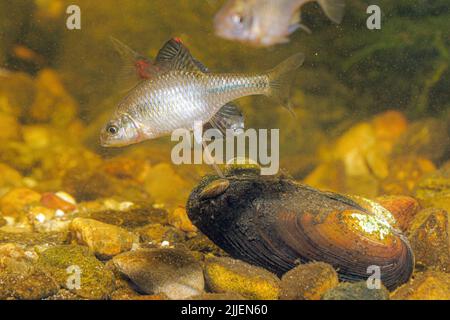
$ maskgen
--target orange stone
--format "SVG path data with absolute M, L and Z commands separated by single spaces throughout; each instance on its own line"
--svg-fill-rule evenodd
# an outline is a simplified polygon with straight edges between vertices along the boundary
M 59 197 L 56 194 L 48 192 L 43 194 L 40 200 L 41 204 L 46 207 L 52 209 L 59 209 L 68 212 L 72 211 L 76 209 L 76 207 L 74 204 L 70 203 Z
M 379 203 L 385 208 L 392 213 L 397 222 L 396 226 L 403 231 L 408 230 L 412 220 L 417 213 L 420 207 L 418 201 L 411 197 L 405 196 L 384 196 L 374 199 Z

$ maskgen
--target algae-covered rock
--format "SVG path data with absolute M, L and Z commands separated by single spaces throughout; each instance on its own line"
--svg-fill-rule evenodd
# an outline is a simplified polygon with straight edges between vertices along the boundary
M 284 274 L 281 280 L 281 288 L 280 299 L 291 300 L 320 300 L 323 295 L 329 290 L 337 286 L 339 282 L 337 273 L 332 266 L 321 262 L 314 262 L 311 263 L 300 265 Z
M 450 166 L 444 166 L 436 171 L 431 173 L 423 178 L 418 184 L 415 190 L 415 196 L 420 202 L 423 207 L 435 207 L 444 209 L 450 212 Z
M 53 295 L 59 288 L 58 284 L 55 279 L 49 275 L 35 263 L 32 252 L 27 252 L 19 246 L 15 244 L 10 243 L 0 245 L 0 299 L 41 299 Z
M 104 210 L 88 212 L 87 216 L 93 219 L 110 224 L 132 229 L 144 226 L 148 224 L 156 223 L 161 224 L 167 224 L 168 220 L 168 214 L 166 210 L 154 208 L 150 206 L 137 204 L 132 206 L 131 208 L 125 208 L 122 210 Z
M 427 267 L 433 267 L 439 270 L 446 272 L 450 271 L 450 244 L 449 215 L 447 211 L 440 209 L 430 208 L 419 212 L 412 222 L 409 232 L 409 237 L 411 245 L 415 255 L 416 265 Z
M 414 198 L 406 196 L 400 196 L 382 196 L 374 199 L 379 203 L 390 212 L 391 212 L 394 217 L 396 221 L 396 226 L 403 231 L 407 231 L 412 221 L 419 210 L 420 207 L 418 202 Z
M 91 299 L 106 299 L 113 288 L 114 281 L 112 272 L 106 269 L 102 263 L 96 259 L 92 252 L 86 247 L 75 245 L 62 245 L 49 248 L 41 253 L 38 260 L 38 264 L 43 268 L 54 278 L 58 281 L 59 285 L 84 298 Z M 78 270 L 79 272 L 79 287 L 77 284 Z
M 349 283 L 345 282 L 341 283 L 337 286 L 327 291 L 322 297 L 323 300 L 389 300 L 389 291 L 383 286 L 380 288 L 368 289 L 366 281 L 354 283 Z
M 413 156 L 407 156 L 405 157 L 398 157 L 392 158 L 389 162 L 389 175 L 381 181 L 381 193 L 391 195 L 414 195 L 414 189 L 423 177 L 437 169 L 430 160 L 425 158 Z
M 184 243 L 189 249 L 193 251 L 197 251 L 203 254 L 208 254 L 216 256 L 227 256 L 227 254 L 207 237 L 202 233 L 198 233 L 195 237 L 189 239 Z
M 250 299 L 267 300 L 273 300 L 278 299 L 280 288 L 280 279 L 265 269 L 248 264 L 242 261 L 224 257 L 214 257 L 206 260 L 205 265 L 205 278 L 209 289 L 214 292 L 219 293 L 236 293 Z
M 401 136 L 395 146 L 393 152 L 395 156 L 400 155 L 414 155 L 423 157 L 431 160 L 435 162 L 441 160 L 450 145 L 450 138 L 448 134 L 448 129 L 445 121 L 434 118 L 424 118 L 412 124 L 408 128 Z
M 132 247 L 135 237 L 132 233 L 119 227 L 97 221 L 92 219 L 80 218 L 75 218 L 71 223 L 70 228 L 76 240 L 79 244 L 86 245 L 100 258 L 110 258 L 120 253 L 130 250 Z
M 399 288 L 391 294 L 391 299 L 394 300 L 450 300 L 450 274 L 436 271 L 428 271 L 424 273 L 418 273 L 407 283 Z
M 152 224 L 139 228 L 137 231 L 139 234 L 142 241 L 148 243 L 157 245 L 161 245 L 162 243 L 166 243 L 167 245 L 171 245 L 175 243 L 179 243 L 185 240 L 186 235 L 182 231 L 170 226 L 164 226 L 160 224 Z
M 132 281 L 135 286 L 142 292 L 148 294 L 164 294 L 171 299 L 184 299 L 202 292 L 204 288 L 204 281 L 202 269 L 200 265 L 188 252 L 177 249 L 143 249 L 124 253 L 116 256 L 112 260 L 118 271 Z
M 10 232 L 0 231 L 0 243 L 9 243 L 9 242 L 29 247 L 34 246 L 49 246 L 58 245 L 66 243 L 67 237 L 67 232 L 49 232 L 45 233 L 29 232 L 12 233 Z

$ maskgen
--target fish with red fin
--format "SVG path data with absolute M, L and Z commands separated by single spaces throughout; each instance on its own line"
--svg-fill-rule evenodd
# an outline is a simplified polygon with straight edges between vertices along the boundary
M 100 135 L 101 146 L 114 147 L 124 146 L 168 135 L 177 129 L 193 130 L 195 122 L 200 122 L 205 125 L 209 125 L 222 131 L 226 129 L 240 128 L 243 123 L 242 115 L 235 105 L 230 103 L 238 98 L 251 95 L 263 95 L 274 97 L 289 109 L 291 108 L 289 98 L 291 81 L 296 69 L 304 62 L 304 55 L 300 53 L 295 54 L 273 69 L 259 74 L 231 73 L 212 73 L 197 60 L 193 58 L 189 51 L 179 39 L 175 38 L 168 41 L 159 52 L 154 61 L 147 60 L 130 49 L 121 48 L 124 56 L 131 57 L 135 63 L 130 67 L 140 81 L 127 94 L 118 105 L 111 119 L 106 123 Z

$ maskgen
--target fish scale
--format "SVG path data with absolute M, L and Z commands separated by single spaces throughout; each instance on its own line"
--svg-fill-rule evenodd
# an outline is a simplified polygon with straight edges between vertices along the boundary
M 178 71 L 167 72 L 157 79 L 147 81 L 134 91 L 135 97 L 131 96 L 124 102 L 127 104 L 137 100 L 139 105 L 145 104 L 145 112 L 141 109 L 137 116 L 137 121 L 146 125 L 156 125 L 160 131 L 167 132 L 181 127 L 183 128 L 192 129 L 195 121 L 206 122 L 226 103 L 242 96 L 253 94 L 264 94 L 268 87 L 268 77 L 259 75 L 246 75 L 234 74 L 224 75 L 204 74 Z

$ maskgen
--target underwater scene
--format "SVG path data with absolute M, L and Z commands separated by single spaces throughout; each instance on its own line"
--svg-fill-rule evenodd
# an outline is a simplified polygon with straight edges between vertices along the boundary
M 448 0 L 170 0 L 100 1 L 78 0 L 0 0 L 0 300 L 450 300 L 450 4 Z

